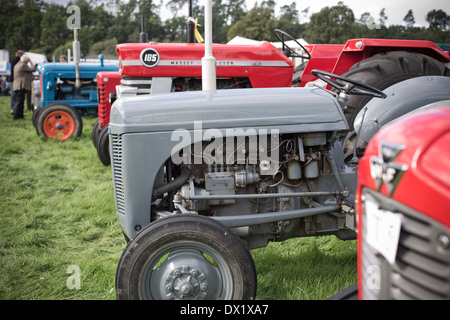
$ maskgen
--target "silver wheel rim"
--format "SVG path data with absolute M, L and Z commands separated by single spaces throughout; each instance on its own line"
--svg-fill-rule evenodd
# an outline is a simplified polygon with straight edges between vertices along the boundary
M 163 247 L 148 259 L 141 273 L 139 285 L 139 291 L 142 299 L 165 300 L 213 300 L 220 299 L 231 300 L 233 293 L 233 279 L 229 265 L 218 251 L 205 244 L 196 242 L 188 243 L 184 241 L 183 243 L 176 243 Z

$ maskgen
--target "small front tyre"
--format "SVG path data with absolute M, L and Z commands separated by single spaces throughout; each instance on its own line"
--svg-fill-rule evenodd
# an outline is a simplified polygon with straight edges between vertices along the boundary
M 101 130 L 99 134 L 98 133 L 96 148 L 97 146 L 97 153 L 100 160 L 104 166 L 109 166 L 111 162 L 110 155 L 109 138 L 108 125 L 107 125 L 102 129 Z
M 97 145 L 98 137 L 100 133 L 102 128 L 101 127 L 101 122 L 98 120 L 94 124 L 91 137 L 94 145 L 96 149 L 97 147 Z
M 133 240 L 129 242 L 120 259 L 116 275 L 116 295 L 119 300 L 142 300 L 146 299 L 159 300 L 189 300 L 193 299 L 208 300 L 249 300 L 255 298 L 256 290 L 256 273 L 253 259 L 241 239 L 236 236 L 231 230 L 211 218 L 195 215 L 174 215 L 154 222 L 149 225 L 136 236 Z

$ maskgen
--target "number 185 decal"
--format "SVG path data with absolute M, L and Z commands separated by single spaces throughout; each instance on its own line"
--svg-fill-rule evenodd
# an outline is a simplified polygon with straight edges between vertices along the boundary
M 140 55 L 141 62 L 147 67 L 153 67 L 157 65 L 159 61 L 159 54 L 156 50 L 151 48 L 147 48 L 142 51 Z

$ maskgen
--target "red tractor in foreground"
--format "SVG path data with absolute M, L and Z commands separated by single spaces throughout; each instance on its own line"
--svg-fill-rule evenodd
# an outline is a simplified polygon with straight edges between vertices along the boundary
M 358 283 L 346 288 L 332 296 L 331 300 L 381 299 L 385 300 L 424 299 L 450 299 L 450 173 L 449 150 L 450 138 L 450 77 L 425 76 L 406 80 L 390 87 L 384 91 L 387 97 L 382 103 L 376 100 L 370 101 L 358 115 L 354 124 L 359 137 L 367 146 L 363 157 L 359 160 L 355 205 L 357 213 L 358 245 Z M 362 114 L 366 116 L 362 127 Z
M 359 165 L 357 197 L 358 225 L 358 282 L 360 299 L 394 299 L 398 300 L 411 299 L 441 299 L 448 300 L 450 296 L 450 107 L 450 101 L 446 100 L 427 107 L 387 126 L 372 139 Z
M 281 51 L 267 41 L 263 41 L 256 45 L 241 45 L 213 44 L 213 54 L 216 59 L 217 81 L 217 89 L 242 88 L 259 88 L 319 85 L 316 77 L 311 74 L 311 70 L 318 69 L 362 82 L 381 90 L 406 79 L 426 75 L 450 75 L 449 69 L 444 65 L 450 62 L 450 55 L 433 42 L 420 41 L 371 39 L 353 39 L 342 45 L 319 44 L 302 46 L 298 40 L 281 30 L 275 30 L 275 34 L 282 44 Z M 117 44 L 117 53 L 119 61 L 119 74 L 121 78 L 121 85 L 117 87 L 117 98 L 146 94 L 202 90 L 202 71 L 201 63 L 205 48 L 204 44 L 194 43 L 155 43 L 146 41 L 142 43 Z M 108 140 L 98 141 L 102 130 L 108 132 L 106 118 L 94 126 L 93 139 L 103 165 L 110 165 Z M 352 131 L 354 119 L 360 110 L 371 98 L 352 95 L 344 111 L 347 121 Z M 295 68 L 295 59 L 302 59 L 301 68 Z M 294 50 L 294 44 L 301 50 Z

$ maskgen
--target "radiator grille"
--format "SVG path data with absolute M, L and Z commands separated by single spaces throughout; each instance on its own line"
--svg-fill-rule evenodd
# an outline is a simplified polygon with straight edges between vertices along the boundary
M 108 114 L 106 109 L 107 101 L 107 96 L 105 86 L 106 88 L 105 84 L 99 84 L 98 87 L 98 94 L 99 98 L 98 107 L 98 114 L 99 120 L 101 123 L 105 123 L 105 121 L 109 122 L 109 114 Z
M 125 214 L 125 196 L 123 170 L 123 157 L 122 140 L 122 136 L 118 135 L 111 135 L 112 165 L 114 184 L 115 199 L 116 205 L 116 209 L 118 213 Z
M 450 238 L 449 230 L 441 224 L 391 199 L 371 190 L 364 190 L 364 197 L 369 197 L 383 209 L 402 214 L 401 231 L 395 264 L 391 265 L 374 249 L 364 241 L 366 230 L 364 226 L 364 212 L 362 217 L 363 223 L 362 235 L 363 241 L 362 271 L 363 275 L 362 287 L 364 299 L 394 299 L 398 300 L 411 299 L 450 299 L 450 250 L 438 242 L 445 237 Z M 373 266 L 378 266 L 380 271 L 379 288 L 370 287 L 369 284 L 374 274 L 365 274 L 369 270 L 373 271 Z

